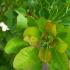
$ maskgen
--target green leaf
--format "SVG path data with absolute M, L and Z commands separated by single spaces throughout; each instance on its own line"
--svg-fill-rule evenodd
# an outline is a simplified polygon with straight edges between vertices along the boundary
M 51 62 L 48 67 L 49 69 L 50 70 L 56 70 L 55 65 L 52 65 L 55 63 Z
M 52 55 L 52 59 L 50 64 L 48 65 L 51 66 L 54 68 L 53 70 L 68 70 L 68 58 L 66 54 L 67 53 L 62 53 L 62 54 L 57 52 L 54 48 L 51 48 Z M 51 70 L 53 69 L 49 69 Z
M 20 7 L 15 10 L 17 14 L 26 15 L 26 10 L 24 8 Z
M 62 39 L 58 38 L 57 41 L 56 46 L 56 50 L 61 53 L 65 53 L 68 47 L 68 44 L 63 41 Z
M 38 49 L 33 47 L 25 47 L 27 48 L 23 48 L 16 56 L 13 63 L 13 67 L 18 70 L 41 70 L 41 62 L 38 57 Z
M 24 31 L 23 35 L 24 37 L 27 36 L 33 36 L 39 38 L 40 38 L 41 34 L 41 33 L 37 27 L 29 27 Z
M 36 47 L 40 47 L 38 46 L 39 40 L 38 38 L 33 36 L 29 37 L 30 36 L 25 36 L 24 38 L 24 42 L 25 40 L 28 44 L 29 42 L 29 45 Z
M 57 29 L 57 33 L 61 33 L 64 32 L 64 25 L 61 23 L 57 23 L 56 25 Z
M 47 20 L 44 18 L 42 17 L 38 19 L 37 23 L 39 28 L 41 32 L 44 32 L 45 30 L 45 25 Z
M 8 9 L 5 13 L 5 16 L 7 20 L 5 21 L 9 28 L 13 28 L 15 24 L 14 25 L 15 21 L 15 17 L 16 18 L 13 10 L 12 9 Z
M 69 21 L 70 15 L 70 8 L 68 4 L 66 5 L 68 5 L 65 12 L 64 11 L 64 15 L 65 16 L 61 17 L 61 23 L 63 23 L 65 25 L 70 25 L 70 19 Z
M 70 27 L 69 25 L 66 29 L 67 34 L 65 38 L 64 37 L 64 41 L 70 46 Z
M 39 52 L 39 57 L 42 62 L 46 62 L 45 55 L 45 48 L 41 48 Z
M 57 33 L 57 37 L 60 37 L 63 41 L 64 39 L 65 37 L 66 39 L 67 33 L 66 31 L 67 31 L 64 25 L 65 24 L 59 23 L 57 25 L 56 23 Z
M 9 40 L 5 47 L 5 49 L 4 49 L 7 54 L 14 54 L 18 52 L 23 48 L 29 45 L 24 41 L 18 38 L 13 38 Z
M 28 16 L 28 26 L 37 26 L 37 23 L 35 18 L 31 16 Z
M 24 29 L 28 26 L 27 22 L 28 22 L 26 17 L 23 15 L 19 14 L 17 17 L 17 27 L 19 30 L 23 30 Z
M 1 65 L 0 66 L 0 70 L 8 70 L 8 67 Z
M 50 62 L 52 57 L 51 52 L 48 48 L 41 48 L 39 52 L 39 57 L 41 60 L 42 61 L 45 63 L 49 63 Z
M 70 47 L 69 47 L 66 52 L 69 58 L 70 58 Z
M 41 34 L 41 33 L 37 27 L 28 27 L 24 32 L 23 34 L 24 40 L 25 41 L 27 42 L 31 45 L 37 47 L 38 45 Z
M 4 35 L 1 29 L 0 30 L 0 41 L 3 39 Z
M 47 32 L 52 35 L 55 36 L 57 35 L 56 28 L 56 24 L 54 24 L 50 21 L 48 21 L 46 26 L 45 27 Z
M 41 17 L 43 17 L 48 18 L 49 16 L 49 12 L 46 8 L 42 8 L 41 10 L 40 8 L 39 15 Z

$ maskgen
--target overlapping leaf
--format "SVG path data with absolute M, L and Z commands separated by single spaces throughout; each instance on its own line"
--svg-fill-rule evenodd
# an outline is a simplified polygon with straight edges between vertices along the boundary
M 18 38 L 11 38 L 13 39 L 9 40 L 5 48 L 5 52 L 8 54 L 14 54 L 20 51 L 20 50 L 28 45 L 26 42 Z
M 41 62 L 38 57 L 38 49 L 33 47 L 25 47 L 27 48 L 23 48 L 16 56 L 14 60 L 13 65 L 15 69 L 24 70 L 41 70 Z
M 52 59 L 50 64 L 48 65 L 50 66 L 49 69 L 52 70 L 63 70 L 61 69 L 65 70 L 68 70 L 68 58 L 66 54 L 65 53 L 61 54 L 57 52 L 54 48 L 50 49 L 52 50 Z

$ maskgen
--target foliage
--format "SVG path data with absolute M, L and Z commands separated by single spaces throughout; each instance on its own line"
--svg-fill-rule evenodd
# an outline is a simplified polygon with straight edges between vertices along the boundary
M 48 69 L 49 70 L 69 70 L 69 62 L 68 64 L 70 57 L 70 23 L 70 0 L 0 0 L 0 21 L 5 23 L 8 27 L 10 30 L 3 32 L 1 26 L 0 29 L 0 70 L 34 70 L 42 70 L 44 63 Z

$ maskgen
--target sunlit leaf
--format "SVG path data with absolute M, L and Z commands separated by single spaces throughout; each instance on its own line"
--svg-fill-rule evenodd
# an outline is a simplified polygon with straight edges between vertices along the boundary
M 30 27 L 29 27 L 24 31 L 23 35 L 24 37 L 27 36 L 31 36 L 29 37 L 33 36 L 39 38 L 40 38 L 41 32 L 40 34 L 40 30 L 36 27 L 32 27 L 34 26 Z
M 20 51 L 20 50 L 28 45 L 26 42 L 18 38 L 13 38 L 9 40 L 5 47 L 5 53 L 10 54 L 14 54 Z
M 62 39 L 58 38 L 56 45 L 56 47 L 57 51 L 61 53 L 65 53 L 68 47 L 68 44 L 63 41 Z
M 54 24 L 49 20 L 46 25 L 45 28 L 46 26 L 46 31 L 50 34 L 54 35 L 55 37 L 57 35 L 56 26 L 56 24 Z
M 42 62 L 46 63 L 50 62 L 52 57 L 51 52 L 48 48 L 41 48 L 39 52 L 39 58 L 40 58 Z
M 28 24 L 27 26 L 27 22 L 28 22 L 26 17 L 20 14 L 17 16 L 17 28 L 20 30 L 27 28 Z
M 14 68 L 20 70 L 41 70 L 41 62 L 39 58 L 38 57 L 38 49 L 33 47 L 26 47 L 28 48 L 23 48 L 16 56 L 13 63 Z
M 25 41 L 29 43 L 30 45 L 34 46 L 38 46 L 38 44 L 41 34 L 38 28 L 36 27 L 28 27 L 24 32 L 23 34 L 24 40 Z

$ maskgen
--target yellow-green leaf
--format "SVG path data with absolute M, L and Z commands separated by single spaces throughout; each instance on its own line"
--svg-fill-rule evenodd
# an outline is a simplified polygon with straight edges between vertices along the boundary
M 40 38 L 41 34 L 38 28 L 36 27 L 29 27 L 24 31 L 23 35 L 24 39 L 24 41 L 28 42 L 31 46 L 37 46 L 38 44 L 38 42 Z
M 39 57 L 41 60 L 42 61 L 45 63 L 47 63 L 51 61 L 52 56 L 51 51 L 47 48 L 41 48 L 39 52 Z
M 41 62 L 38 56 L 38 48 L 35 48 L 30 46 L 30 47 L 23 48 L 16 56 L 13 63 L 13 67 L 17 70 L 41 70 Z
M 27 46 L 28 44 L 24 41 L 16 37 L 11 39 L 10 39 L 7 44 L 6 43 L 5 49 L 4 49 L 7 54 L 11 54 L 19 52 L 20 50 L 21 49 Z
M 40 38 L 40 34 L 41 34 L 38 28 L 36 27 L 29 27 L 24 31 L 23 35 L 24 37 L 27 36 L 34 36 L 38 38 Z
M 17 16 L 17 28 L 20 30 L 24 29 L 28 27 L 27 22 L 28 22 L 26 17 L 24 15 L 20 14 Z
M 58 52 L 62 53 L 66 52 L 66 51 L 68 47 L 67 42 L 66 44 L 63 40 L 62 41 L 59 37 L 58 40 L 56 44 L 56 48 Z
M 56 24 L 54 24 L 50 21 L 48 21 L 46 27 L 46 31 L 51 34 L 55 36 L 56 36 L 57 32 L 56 31 Z

